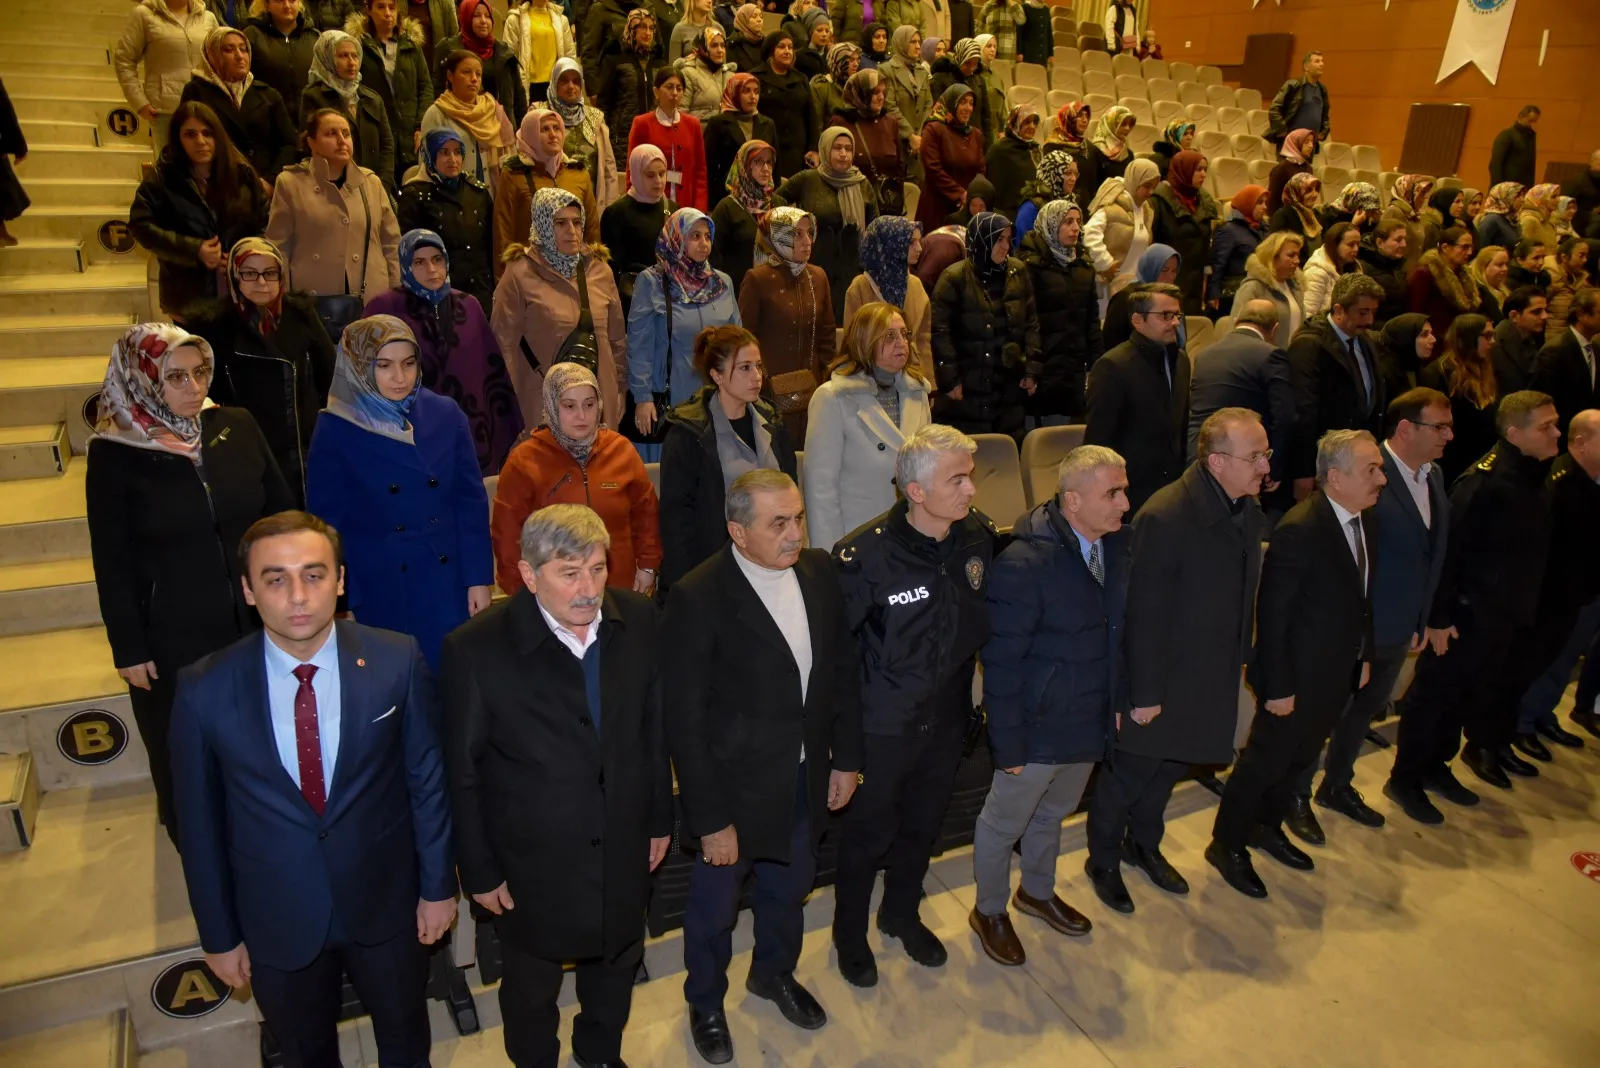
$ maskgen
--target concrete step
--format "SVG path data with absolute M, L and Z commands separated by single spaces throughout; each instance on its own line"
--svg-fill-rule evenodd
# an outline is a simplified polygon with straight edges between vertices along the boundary
M 0 565 L 30 564 L 48 560 L 65 560 L 88 557 L 90 552 L 86 516 L 85 488 L 86 462 L 69 463 L 65 472 L 55 477 L 0 483 Z M 0 687 L 0 708 L 28 707 L 30 703 L 11 700 L 6 693 L 7 687 Z
M 35 834 L 40 793 L 36 766 L 30 752 L 11 754 L 0 753 L 0 853 L 17 852 L 32 846 Z
M 0 319 L 0 372 L 13 359 L 73 356 L 83 354 L 109 354 L 113 346 L 134 320 L 129 315 L 84 314 L 72 316 L 14 316 Z
M 130 1014 L 123 1008 L 108 1014 L 21 1036 L 0 1044 L 0 1068 L 129 1068 L 137 1063 L 137 1048 L 133 1033 Z
M 0 275 L 28 275 L 38 273 L 75 273 L 84 270 L 86 262 L 81 242 L 68 239 L 21 239 L 17 245 L 7 248 L 0 248 Z
M 70 449 L 65 424 L 57 423 L 43 425 L 0 428 L 0 481 L 10 481 L 58 476 L 64 472 L 71 458 Z
M 13 104 L 21 121 L 57 121 L 93 123 L 100 127 L 102 144 L 125 143 L 151 144 L 150 124 L 142 118 L 133 116 L 131 126 L 113 129 L 109 121 L 113 113 L 126 113 L 124 120 L 132 115 L 119 91 L 102 91 L 90 97 L 74 98 L 47 96 L 30 87 L 28 91 L 10 91 Z
M 133 239 L 126 222 L 131 203 L 115 204 L 47 207 L 36 205 L 9 226 L 19 239 L 60 240 L 74 241 L 82 245 L 85 262 L 90 265 L 124 263 L 147 260 L 150 254 Z
M 141 322 L 150 316 L 150 305 L 146 265 L 140 262 L 91 267 L 80 274 L 39 274 L 23 277 L 0 277 L 0 320 L 10 316 L 35 315 L 127 315 Z
M 130 5 L 129 0 L 75 0 L 72 6 L 73 11 L 89 11 L 99 13 L 121 14 L 125 19 Z M 12 7 L 17 10 L 60 10 L 60 5 L 52 0 L 10 0 Z
M 7 12 L 5 31 L 14 39 L 41 33 L 69 35 L 74 33 L 84 38 L 111 43 L 118 39 L 128 23 L 129 17 L 126 10 L 120 15 L 115 13 L 73 10 L 69 25 L 64 25 L 60 9 L 52 10 L 47 8 L 25 9 Z
M 21 123 L 24 135 L 31 145 L 35 141 L 62 145 L 93 146 L 99 144 L 97 124 L 85 122 L 59 122 L 44 120 L 30 120 Z M 7 73 L 0 69 L 0 74 Z
M 95 626 L 101 623 L 92 561 L 88 557 L 47 562 L 0 565 L 0 636 L 36 634 Z
M 38 426 L 47 423 L 63 423 L 71 450 L 81 455 L 85 450 L 97 412 L 87 402 L 100 391 L 109 357 L 109 348 L 106 356 L 68 357 L 42 357 L 0 360 L 0 427 Z
M 120 93 L 120 85 L 110 67 L 84 67 L 75 65 L 67 68 L 59 75 L 50 77 L 47 83 L 52 92 L 59 92 L 61 97 L 69 99 L 94 99 L 103 97 L 109 92 Z M 6 72 L 6 77 L 15 77 Z
M 80 178 L 55 177 L 44 179 L 32 179 L 26 183 L 25 188 L 33 203 L 45 207 L 70 207 L 79 209 L 92 205 L 115 204 L 131 205 L 139 183 L 137 177 L 125 178 L 102 178 L 98 177 Z
M 151 162 L 152 156 L 145 146 L 138 144 L 113 144 L 90 146 L 30 143 L 28 157 L 15 168 L 19 178 L 31 194 L 35 183 L 42 179 L 73 179 L 82 180 L 103 179 L 140 181 L 140 169 L 143 164 Z
M 6 64 L 19 63 L 48 63 L 59 62 L 79 65 L 102 64 L 110 66 L 110 50 L 116 38 L 108 37 L 103 40 L 84 36 L 66 43 L 45 43 L 30 35 L 26 41 L 18 39 L 19 35 L 5 27 L 0 27 L 0 33 L 6 33 L 9 39 L 0 40 L 0 73 L 6 73 Z
M 0 58 L 0 74 L 10 83 L 20 85 L 48 85 L 53 88 L 57 78 L 89 81 L 116 92 L 120 92 L 120 84 L 116 77 L 114 68 L 106 59 L 87 50 L 82 56 L 58 62 L 39 60 L 34 58 L 20 59 Z M 0 33 L 6 32 L 0 26 Z
M 0 695 L 0 711 L 31 711 L 84 702 L 126 698 L 126 685 L 116 672 L 111 650 L 102 626 L 44 633 L 0 637 L 0 665 L 5 665 L 8 687 Z M 128 730 L 133 730 L 132 719 L 127 721 Z

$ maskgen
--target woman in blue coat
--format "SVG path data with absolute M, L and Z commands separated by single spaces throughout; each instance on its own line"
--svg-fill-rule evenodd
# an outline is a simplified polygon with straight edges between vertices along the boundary
M 454 401 L 419 386 L 417 343 L 409 326 L 394 316 L 376 315 L 354 322 L 343 332 L 327 408 L 320 414 L 312 438 L 307 467 L 307 508 L 334 526 L 342 535 L 347 605 L 359 622 L 416 636 L 429 665 L 437 669 L 442 639 L 449 631 L 489 604 L 494 571 L 487 500 L 467 419 Z

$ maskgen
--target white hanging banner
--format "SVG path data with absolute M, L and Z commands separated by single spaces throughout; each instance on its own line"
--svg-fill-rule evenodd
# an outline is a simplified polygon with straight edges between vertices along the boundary
M 1515 10 L 1516 0 L 1458 0 L 1450 33 L 1436 79 L 1436 83 L 1470 63 L 1476 64 L 1492 85 L 1496 83 L 1510 24 Z
M 1261 0 L 1252 0 L 1252 10 L 1259 6 Z M 1281 7 L 1282 0 L 1273 0 L 1276 5 Z

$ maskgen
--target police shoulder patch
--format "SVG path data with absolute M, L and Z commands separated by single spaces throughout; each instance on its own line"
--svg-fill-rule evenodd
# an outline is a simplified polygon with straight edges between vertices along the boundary
M 966 576 L 973 590 L 981 590 L 985 574 L 985 566 L 983 560 L 977 556 L 973 556 L 966 562 L 965 569 Z

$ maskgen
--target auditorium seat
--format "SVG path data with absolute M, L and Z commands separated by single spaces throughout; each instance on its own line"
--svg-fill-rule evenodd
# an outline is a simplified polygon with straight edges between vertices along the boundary
M 1083 73 L 1083 82 L 1086 94 L 1097 93 L 1113 97 L 1118 96 L 1116 78 L 1107 72 L 1092 70 L 1086 68 Z
M 796 458 L 796 469 L 795 478 L 796 484 L 803 487 L 804 483 L 803 471 L 804 469 L 804 450 L 796 450 L 795 456 Z
M 1179 97 L 1176 83 L 1167 78 L 1161 77 L 1147 79 L 1146 85 L 1148 97 L 1152 102 L 1169 101 L 1178 101 Z
M 1351 146 L 1355 169 L 1377 172 L 1381 172 L 1382 168 L 1379 150 L 1375 146 L 1358 144 Z
M 1082 72 L 1077 68 L 1058 68 L 1052 73 L 1051 84 L 1052 88 L 1073 93 L 1077 98 L 1081 99 L 1085 90 L 1082 77 Z
M 1081 93 L 1063 89 L 1051 89 L 1046 94 L 1046 107 L 1049 113 L 1047 118 L 1053 124 L 1056 113 L 1067 104 L 1083 99 Z
M 1247 123 L 1250 131 L 1261 137 L 1265 138 L 1270 129 L 1270 117 L 1267 111 L 1258 108 L 1252 109 L 1243 108 L 1243 103 L 1241 99 L 1240 104 L 1241 109 L 1246 111 Z
M 1256 159 L 1247 162 L 1247 167 L 1250 177 L 1250 184 L 1266 186 L 1270 178 L 1270 174 L 1276 163 L 1271 160 Z
M 1197 73 L 1194 65 L 1186 62 L 1172 60 L 1169 64 L 1170 77 L 1179 83 L 1196 81 Z
M 1196 124 L 1198 131 L 1217 130 L 1217 123 L 1215 111 L 1209 104 L 1191 104 L 1186 107 L 1187 117 Z
M 1075 45 L 1075 38 L 1071 38 L 1064 43 L 1057 34 L 1056 45 L 1052 54 L 1052 66 L 1055 71 L 1069 69 L 1073 71 L 1081 71 L 1081 56 Z
M 1141 72 L 1147 80 L 1160 78 L 1170 80 L 1169 69 L 1166 61 L 1152 58 L 1141 61 Z
M 1160 127 L 1147 124 L 1140 124 L 1135 126 L 1128 139 L 1128 144 L 1131 150 L 1137 155 L 1151 152 L 1156 141 L 1162 132 Z
M 1084 47 L 1081 53 L 1082 68 L 1086 73 L 1090 71 L 1098 71 L 1108 75 L 1112 74 L 1111 56 L 1102 50 L 1094 50 Z
M 1133 97 L 1143 100 L 1149 100 L 1147 86 L 1144 79 L 1136 75 L 1116 75 L 1115 80 L 1116 93 L 1120 97 Z
M 1245 111 L 1258 110 L 1263 110 L 1264 106 L 1262 96 L 1259 90 L 1247 88 L 1241 88 L 1236 91 L 1236 106 Z
M 1212 187 L 1213 195 L 1220 201 L 1229 201 L 1245 185 L 1251 184 L 1248 164 L 1246 160 L 1229 156 L 1222 156 L 1209 160 L 1208 179 Z
M 1184 106 L 1176 100 L 1162 100 L 1153 103 L 1152 108 L 1157 125 L 1164 128 L 1173 121 L 1185 117 L 1186 113 Z
M 1193 143 L 1194 150 L 1199 152 L 1210 160 L 1226 154 L 1231 151 L 1231 141 L 1228 135 L 1214 130 L 1203 130 L 1196 134 Z
M 1042 110 L 1045 105 L 1045 90 L 1031 85 L 1016 85 L 1006 91 L 1008 105 L 1012 107 L 1021 106 Z
M 1063 426 L 1040 427 L 1028 432 L 1022 442 L 1020 457 L 1026 503 L 1029 510 L 1054 496 L 1057 491 L 1057 470 L 1062 459 L 1073 449 L 1082 444 L 1086 428 L 1082 423 Z
M 1108 94 L 1091 92 L 1084 95 L 1083 100 L 1091 109 L 1091 115 L 1096 120 L 1115 104 L 1114 98 Z
M 1353 173 L 1350 169 L 1340 166 L 1326 166 L 1318 176 L 1323 185 L 1322 196 L 1322 203 L 1326 204 L 1332 201 L 1353 179 Z
M 1351 170 L 1351 181 L 1356 182 L 1363 182 L 1378 188 L 1381 181 L 1381 173 L 1377 170 L 1358 169 Z
M 1216 108 L 1234 108 L 1236 104 L 1236 96 L 1233 90 L 1227 86 L 1214 85 L 1206 87 L 1207 102 Z
M 1217 112 L 1217 120 L 1219 128 L 1223 134 L 1230 136 L 1241 134 L 1248 134 L 1248 128 L 1246 116 L 1242 110 L 1232 107 L 1218 107 Z
M 1046 90 L 1050 87 L 1047 69 L 1042 65 L 1018 61 L 1013 68 L 1014 85 L 1035 87 L 1041 90 Z
M 1381 171 L 1378 184 L 1384 207 L 1387 207 L 1394 197 L 1394 185 L 1401 173 L 1397 171 Z
M 1140 60 L 1134 55 L 1129 53 L 1120 53 L 1112 57 L 1112 73 L 1117 76 L 1128 76 L 1142 78 L 1143 74 L 1140 64 Z
M 1212 336 L 1213 326 L 1212 322 L 1208 317 L 1201 315 L 1189 315 L 1185 317 L 1186 349 L 1192 358 L 1197 352 L 1201 351 L 1215 340 Z
M 659 498 L 661 488 L 660 483 L 660 466 L 659 462 L 649 462 L 644 465 L 648 476 Z
M 991 70 L 996 76 L 1003 88 L 1009 89 L 1014 83 L 1013 74 L 1013 61 L 996 59 L 991 65 Z
M 1207 86 L 1219 86 L 1223 84 L 1223 72 L 1218 66 L 1202 65 L 1196 68 L 1196 80 L 1200 83 Z
M 973 478 L 977 491 L 972 504 L 992 520 L 1001 532 L 1009 533 L 1016 521 L 1029 510 L 1024 489 L 1018 449 L 1013 437 L 1000 434 L 977 434 Z
M 1154 126 L 1153 112 L 1150 104 L 1146 99 L 1130 96 L 1125 96 L 1118 100 L 1118 104 L 1128 109 L 1139 124 Z
M 1056 125 L 1054 116 L 1055 112 L 1052 110 L 1041 117 L 1040 124 L 1036 134 L 1036 139 L 1041 145 L 1047 143 Z M 903 214 L 908 218 L 914 218 L 916 213 L 908 206 Z
M 484 488 L 489 505 L 491 516 L 496 493 L 499 475 L 492 475 L 483 479 Z
M 1200 105 L 1209 105 L 1206 88 L 1193 81 L 1179 81 L 1177 85 L 1179 101 L 1187 106 Z
M 1458 176 L 1451 175 L 1439 178 L 1435 184 L 1435 189 L 1449 189 L 1447 188 L 1459 189 L 1463 188 L 1464 184 Z
M 1224 316 L 1215 321 L 1213 328 L 1212 335 L 1213 343 L 1228 335 L 1233 329 L 1234 321 L 1232 316 Z
M 1077 42 L 1076 36 L 1071 32 L 1057 28 L 1053 32 L 1053 42 L 1057 49 L 1066 48 L 1075 49 Z
M 1348 143 L 1330 140 L 1323 143 L 1313 162 L 1320 162 L 1322 167 L 1337 167 L 1349 170 L 1355 167 L 1354 155 L 1351 147 Z

